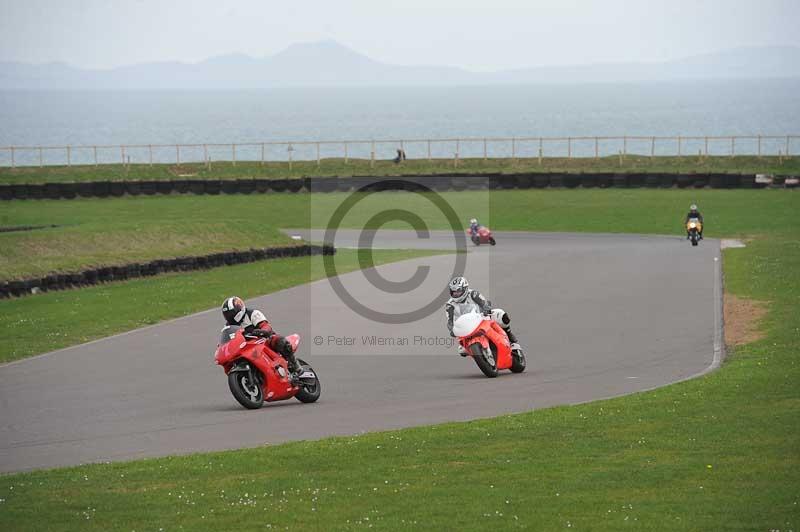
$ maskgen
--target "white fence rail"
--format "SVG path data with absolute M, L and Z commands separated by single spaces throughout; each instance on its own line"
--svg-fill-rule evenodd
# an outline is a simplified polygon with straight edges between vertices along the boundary
M 733 156 L 738 155 L 790 157 L 800 154 L 800 135 L 736 135 L 732 136 L 604 136 L 405 139 L 313 141 L 280 141 L 237 143 L 98 145 L 52 146 L 0 146 L 0 167 L 35 166 L 58 166 L 116 164 L 165 164 L 202 163 L 208 165 L 217 162 L 233 164 L 240 162 L 277 162 L 314 161 L 319 165 L 324 159 L 339 158 L 346 164 L 352 159 L 375 161 L 395 158 L 398 149 L 403 149 L 408 158 L 417 160 L 450 159 L 457 165 L 459 159 L 470 158 L 540 158 L 550 157 L 577 158 L 596 158 L 613 155 L 674 156 Z

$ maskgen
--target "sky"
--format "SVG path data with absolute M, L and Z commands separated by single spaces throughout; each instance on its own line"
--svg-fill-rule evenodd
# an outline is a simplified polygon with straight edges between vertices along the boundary
M 332 39 L 382 62 L 407 65 L 447 65 L 482 71 L 549 65 L 661 61 L 744 46 L 787 45 L 800 46 L 800 0 L 400 0 L 0 0 L 0 60 L 39 63 L 58 61 L 81 67 L 104 68 L 153 61 L 195 62 L 222 54 L 243 53 L 257 58 L 273 54 L 294 43 Z

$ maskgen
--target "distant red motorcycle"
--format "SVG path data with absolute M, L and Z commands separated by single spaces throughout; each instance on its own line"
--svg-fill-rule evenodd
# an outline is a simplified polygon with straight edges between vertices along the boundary
M 458 339 L 460 344 L 464 349 L 474 360 L 486 377 L 492 378 L 497 376 L 499 370 L 508 369 L 515 373 L 522 373 L 526 367 L 526 359 L 522 350 L 512 351 L 508 337 L 506 333 L 493 317 L 480 314 L 475 311 L 459 316 L 453 324 L 453 333 Z M 504 313 L 499 309 L 494 309 L 494 313 Z
M 496 245 L 496 242 L 490 229 L 484 226 L 479 226 L 477 231 L 473 232 L 471 228 L 467 230 L 469 236 L 473 243 L 477 246 L 484 244 Z
M 304 403 L 313 403 L 319 399 L 321 390 L 320 383 L 315 371 L 301 359 L 296 360 L 301 367 L 296 380 L 290 373 L 286 359 L 271 349 L 267 344 L 265 338 L 246 335 L 240 326 L 231 325 L 222 329 L 221 337 L 215 355 L 215 363 L 222 366 L 227 376 L 230 390 L 235 399 L 247 409 L 259 409 L 265 401 L 270 402 L 284 400 L 294 397 Z M 292 348 L 296 352 L 300 339 L 299 335 L 293 334 L 286 337 Z

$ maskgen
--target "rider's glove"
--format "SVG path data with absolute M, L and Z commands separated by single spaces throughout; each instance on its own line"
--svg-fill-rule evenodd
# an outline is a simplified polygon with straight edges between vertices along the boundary
M 251 331 L 246 334 L 248 334 L 252 336 L 268 338 L 272 336 L 274 332 L 270 330 L 265 330 L 256 328 Z

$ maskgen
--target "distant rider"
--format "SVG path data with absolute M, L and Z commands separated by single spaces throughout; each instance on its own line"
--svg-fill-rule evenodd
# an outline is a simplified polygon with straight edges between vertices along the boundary
M 470 234 L 473 235 L 477 234 L 477 232 L 480 226 L 477 219 L 473 217 L 470 221 Z
M 684 223 L 685 226 L 691 218 L 695 218 L 699 220 L 701 225 L 698 235 L 701 240 L 703 237 L 703 226 L 704 228 L 703 218 L 702 214 L 698 210 L 697 205 L 691 204 L 689 213 L 686 216 Z M 691 238 L 687 229 L 687 239 Z
M 469 283 L 465 277 L 455 277 L 448 283 L 450 297 L 445 306 L 447 325 L 450 335 L 454 337 L 453 328 L 454 321 L 462 315 L 472 312 L 476 312 L 489 315 L 493 309 L 490 301 L 483 297 L 479 291 L 469 289 Z M 505 330 L 511 344 L 512 351 L 519 350 L 520 346 L 517 339 L 510 326 L 510 317 L 505 312 L 499 325 Z M 466 352 L 459 344 L 459 354 L 466 357 Z
M 299 368 L 291 345 L 286 339 L 275 332 L 263 313 L 256 309 L 248 309 L 241 298 L 235 296 L 225 299 L 222 308 L 222 312 L 227 324 L 239 326 L 244 329 L 244 334 L 266 338 L 268 346 L 287 360 L 290 372 L 295 373 Z

